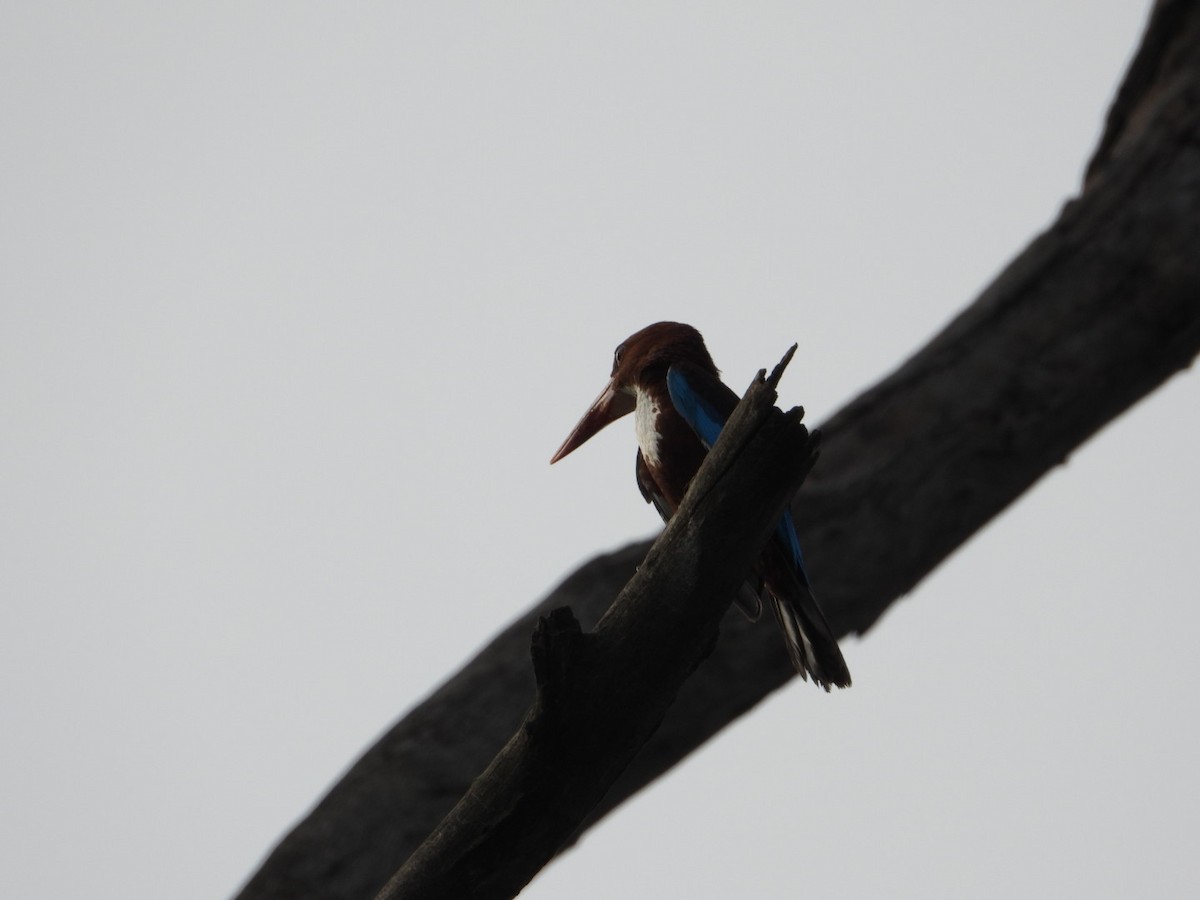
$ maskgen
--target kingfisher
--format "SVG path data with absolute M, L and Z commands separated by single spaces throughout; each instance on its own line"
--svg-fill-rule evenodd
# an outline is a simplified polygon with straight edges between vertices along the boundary
M 550 460 L 552 464 L 572 452 L 610 423 L 633 412 L 637 439 L 636 480 L 643 496 L 667 522 L 683 500 L 683 495 L 740 399 L 722 380 L 699 331 L 686 324 L 660 321 L 636 332 L 615 349 L 609 382 Z M 753 621 L 760 615 L 763 597 L 769 600 L 796 672 L 829 691 L 832 686 L 847 687 L 852 683 L 844 658 L 812 591 L 791 512 L 786 508 L 755 565 L 757 588 L 747 581 L 736 598 L 737 605 Z

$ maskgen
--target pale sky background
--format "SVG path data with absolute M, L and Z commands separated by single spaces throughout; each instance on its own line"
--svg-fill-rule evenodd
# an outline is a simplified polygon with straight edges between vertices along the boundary
M 1148 11 L 1147 2 L 621 4 L 5 3 L 0 11 L 0 597 L 0 897 L 225 898 L 361 750 L 508 621 L 589 556 L 654 532 L 657 520 L 634 486 L 632 423 L 622 422 L 552 469 L 547 460 L 606 379 L 612 347 L 634 330 L 663 317 L 695 323 L 737 391 L 796 339 L 802 351 L 782 384 L 782 403 L 806 405 L 815 424 L 897 364 L 978 292 L 1072 195 Z M 832 697 L 796 682 L 615 815 L 530 885 L 525 897 L 1176 897 L 1200 895 L 1200 732 L 1197 728 L 1197 376 L 1189 372 L 1113 425 L 975 539 L 846 653 L 856 686 Z

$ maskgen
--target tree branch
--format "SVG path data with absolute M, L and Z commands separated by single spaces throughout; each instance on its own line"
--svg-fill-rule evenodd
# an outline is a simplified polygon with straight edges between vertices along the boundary
M 537 697 L 519 728 L 462 799 L 384 888 L 378 900 L 418 900 L 447 897 L 512 898 L 561 849 L 660 723 L 685 680 L 716 645 L 719 623 L 786 505 L 816 459 L 815 442 L 796 416 L 774 410 L 775 384 L 794 348 L 766 382 L 761 371 L 730 419 L 676 513 L 635 574 L 592 633 L 585 635 L 568 607 L 539 619 L 532 643 Z
M 1082 194 L 967 309 L 895 372 L 841 410 L 824 428 L 822 462 L 801 491 L 794 509 L 813 577 L 835 632 L 862 632 L 962 542 L 1111 419 L 1191 362 L 1200 346 L 1200 3 L 1160 0 L 1113 109 Z M 244 889 L 242 898 L 370 898 L 441 820 L 521 721 L 534 688 L 525 643 L 537 616 L 569 603 L 586 628 L 596 620 L 645 555 L 646 544 L 635 544 L 584 565 L 381 738 L 280 845 Z M 590 815 L 593 822 L 792 677 L 772 629 L 751 627 L 730 615 L 714 653 L 684 686 L 661 726 Z

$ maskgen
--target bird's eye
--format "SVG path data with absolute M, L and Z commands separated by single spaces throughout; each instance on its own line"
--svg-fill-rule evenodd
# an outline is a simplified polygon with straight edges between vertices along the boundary
M 613 368 L 614 372 L 620 364 L 623 352 L 625 348 L 623 343 L 615 349 L 613 357 Z

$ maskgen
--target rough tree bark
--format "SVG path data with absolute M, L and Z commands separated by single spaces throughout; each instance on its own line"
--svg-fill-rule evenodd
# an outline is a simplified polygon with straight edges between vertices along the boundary
M 419 900 L 456 897 L 502 900 L 514 896 L 565 844 L 659 724 L 682 684 L 717 644 L 719 623 L 784 509 L 815 461 L 815 443 L 794 413 L 786 416 L 774 408 L 775 386 L 795 346 L 767 381 L 760 372 L 692 483 L 680 509 L 593 633 L 584 634 L 568 608 L 561 608 L 539 621 L 532 646 L 537 698 L 520 727 L 466 794 L 379 894 L 378 900 Z
M 1080 195 L 960 316 L 894 372 L 823 424 L 822 458 L 793 507 L 814 575 L 835 632 L 862 632 L 954 549 L 1106 423 L 1190 363 L 1200 349 L 1200 5 L 1189 0 L 1159 0 L 1109 117 Z M 380 738 L 273 852 L 241 892 L 242 898 L 371 898 L 444 817 L 519 725 L 535 692 L 527 643 L 538 616 L 569 604 L 587 629 L 595 623 L 646 555 L 645 542 L 588 562 Z M 684 685 L 660 727 L 590 815 L 589 823 L 603 815 L 792 677 L 772 629 L 749 627 L 735 615 L 725 619 L 718 648 Z

